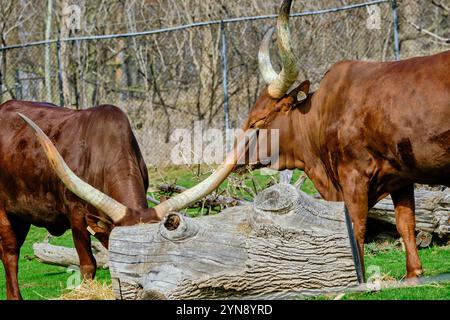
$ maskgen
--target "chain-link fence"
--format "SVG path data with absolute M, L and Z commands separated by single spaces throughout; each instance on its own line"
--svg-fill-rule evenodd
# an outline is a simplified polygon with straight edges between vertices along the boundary
M 264 32 L 275 23 L 276 15 L 269 15 L 202 22 L 145 32 L 99 36 L 75 37 L 0 48 L 0 101 L 19 99 L 50 102 L 68 107 L 83 109 L 100 104 L 114 104 L 127 112 L 148 166 L 170 166 L 170 153 L 175 142 L 170 139 L 175 128 L 193 129 L 195 121 L 203 121 L 203 126 L 223 129 L 227 127 L 239 128 L 264 85 L 258 70 L 257 59 L 258 48 Z M 291 28 L 300 69 L 299 80 L 310 79 L 315 90 L 327 69 L 335 62 L 346 59 L 358 59 L 384 61 L 439 52 L 449 48 L 449 6 L 447 1 L 432 0 L 374 1 L 353 1 L 329 0 L 303 3 L 294 1 Z M 272 53 L 273 63 L 278 64 L 275 44 Z

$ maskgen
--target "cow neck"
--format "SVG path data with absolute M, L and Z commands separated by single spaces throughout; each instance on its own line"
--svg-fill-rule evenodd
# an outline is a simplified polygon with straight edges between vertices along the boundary
M 296 122 L 291 125 L 295 130 L 295 140 L 297 145 L 295 157 L 296 157 L 296 163 L 303 163 L 303 167 L 299 168 L 304 170 L 313 183 L 315 187 L 324 199 L 330 201 L 342 201 L 342 197 L 340 193 L 336 188 L 326 171 L 326 167 L 321 157 L 319 141 L 321 127 L 320 126 L 320 118 L 318 114 L 318 108 L 311 107 L 307 111 L 300 109 L 296 110 L 295 116 L 291 120 Z

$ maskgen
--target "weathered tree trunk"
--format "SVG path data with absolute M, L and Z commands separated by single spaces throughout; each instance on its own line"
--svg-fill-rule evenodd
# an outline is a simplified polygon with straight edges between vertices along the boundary
M 116 227 L 110 237 L 109 259 L 114 291 L 117 299 L 173 299 L 281 297 L 288 293 L 296 292 L 305 294 L 330 290 L 340 290 L 358 283 L 344 220 L 343 204 L 314 199 L 290 185 L 280 184 L 265 190 L 258 195 L 253 205 L 230 208 L 217 215 L 191 218 L 172 213 L 163 223 L 138 225 L 131 227 Z
M 441 237 L 446 235 L 450 235 L 450 188 L 447 188 L 442 191 L 421 189 L 415 189 L 415 200 L 416 208 L 415 212 L 416 222 L 416 230 L 424 233 L 435 234 Z M 377 205 L 369 211 L 369 217 L 390 223 L 395 225 L 395 212 L 391 197 L 386 197 L 386 198 L 377 203 Z
M 45 47 L 45 77 L 46 97 L 46 101 L 53 102 L 52 96 L 51 75 L 51 44 L 47 43 Z M 45 34 L 46 41 L 50 40 L 51 33 L 52 19 L 53 4 L 53 0 L 47 0 L 47 16 Z
M 68 49 L 69 43 L 66 41 L 62 41 L 60 45 L 61 59 L 61 69 L 63 97 L 64 102 L 64 106 L 70 106 L 71 104 L 70 86 L 69 75 L 70 70 L 69 65 L 69 53 Z M 69 38 L 70 34 L 69 25 L 67 22 L 68 17 L 64 14 L 68 14 L 64 11 L 68 6 L 68 0 L 62 0 L 61 4 L 62 12 L 60 20 L 60 38 L 63 39 Z
M 43 263 L 54 265 L 62 266 L 66 267 L 75 265 L 79 267 L 79 258 L 75 248 L 71 248 L 60 246 L 52 245 L 46 242 L 39 242 L 33 244 L 33 249 L 35 258 L 39 261 Z M 92 242 L 92 251 L 96 259 L 98 268 L 108 268 L 108 252 L 101 244 L 97 242 Z

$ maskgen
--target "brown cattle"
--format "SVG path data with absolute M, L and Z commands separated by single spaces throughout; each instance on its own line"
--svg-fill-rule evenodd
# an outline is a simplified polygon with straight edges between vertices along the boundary
M 146 166 L 126 115 L 117 107 L 106 105 L 80 111 L 57 107 L 49 104 L 12 100 L 0 105 L 0 117 L 2 124 L 0 128 L 0 256 L 5 267 L 7 294 L 7 299 L 21 299 L 17 280 L 19 252 L 31 225 L 45 228 L 53 235 L 62 235 L 66 230 L 71 229 L 75 246 L 80 259 L 80 270 L 84 278 L 93 278 L 96 270 L 96 262 L 91 251 L 90 232 L 107 248 L 110 230 L 117 225 L 131 225 L 142 222 L 155 222 L 165 214 L 147 206 L 146 193 L 148 185 L 148 174 Z M 78 177 L 65 173 L 58 178 L 51 166 L 33 132 L 19 116 L 18 113 L 34 120 L 53 142 L 66 161 L 68 166 L 80 177 L 90 185 L 80 181 Z M 59 156 L 53 144 L 45 137 L 50 146 L 48 150 Z M 73 187 L 73 181 L 78 182 L 77 186 Z M 61 177 L 68 188 L 61 182 Z
M 256 131 L 263 129 L 279 129 L 279 153 L 271 166 L 278 170 L 298 168 L 304 170 L 324 199 L 334 201 L 344 201 L 354 224 L 354 232 L 360 248 L 360 256 L 363 257 L 368 209 L 390 193 L 394 203 L 397 229 L 405 243 L 407 262 L 407 277 L 416 277 L 423 273 L 415 242 L 414 183 L 450 185 L 450 51 L 426 57 L 418 57 L 402 61 L 386 62 L 343 61 L 332 66 L 325 74 L 316 92 L 310 92 L 308 80 L 290 90 L 298 75 L 297 59 L 292 49 L 288 23 L 291 0 L 285 0 L 282 5 L 277 23 L 278 45 L 283 67 L 279 75 L 274 71 L 269 58 L 269 44 L 271 32 L 267 33 L 262 42 L 259 54 L 260 71 L 268 86 L 262 93 L 251 110 L 244 126 L 247 135 L 258 135 L 258 146 L 270 150 L 267 139 Z M 186 192 L 198 198 L 215 189 L 235 167 L 233 162 L 241 156 L 231 153 L 224 164 L 211 176 L 199 185 Z M 164 205 L 177 204 L 178 198 L 168 200 Z M 261 162 L 268 159 L 257 159 Z
M 392 195 L 397 219 L 397 228 L 405 243 L 407 259 L 407 277 L 416 277 L 423 273 L 415 242 L 414 183 L 450 185 L 450 51 L 427 57 L 421 57 L 395 62 L 382 62 L 345 61 L 336 64 L 329 69 L 316 92 L 309 92 L 309 82 L 305 81 L 291 89 L 297 77 L 297 59 L 292 49 L 288 23 L 291 0 L 285 0 L 282 5 L 277 23 L 278 45 L 283 67 L 278 75 L 271 66 L 268 52 L 270 32 L 264 37 L 259 54 L 260 71 L 268 86 L 262 93 L 252 109 L 244 126 L 246 136 L 238 139 L 237 147 L 228 156 L 225 162 L 208 178 L 193 188 L 160 204 L 156 210 L 161 218 L 168 211 L 180 209 L 212 192 L 234 169 L 238 160 L 250 150 L 250 141 L 256 138 L 260 147 L 269 149 L 268 155 L 273 158 L 267 139 L 259 133 L 261 129 L 279 130 L 279 152 L 271 166 L 279 170 L 296 168 L 304 170 L 313 182 L 324 199 L 334 201 L 344 200 L 354 224 L 354 232 L 363 258 L 364 242 L 368 209 L 388 194 Z M 41 142 L 47 138 L 40 134 Z M 50 158 L 54 158 L 53 153 L 48 151 Z M 259 158 L 259 163 L 268 160 Z M 57 163 L 64 163 L 61 158 Z
M 325 200 L 344 200 L 354 224 L 354 232 L 360 248 L 361 258 L 363 254 L 368 209 L 390 193 L 396 210 L 397 228 L 405 243 L 407 259 L 407 277 L 414 277 L 423 273 L 415 242 L 414 183 L 450 185 L 450 51 L 427 57 L 421 57 L 395 62 L 383 62 L 343 61 L 332 66 L 324 76 L 317 92 L 309 92 L 309 82 L 305 81 L 290 91 L 298 73 L 296 65 L 297 60 L 291 46 L 288 23 L 291 0 L 284 0 L 277 23 L 279 53 L 284 66 L 279 75 L 272 69 L 268 52 L 270 32 L 264 37 L 259 54 L 260 70 L 268 85 L 251 110 L 243 129 L 279 129 L 279 153 L 276 163 L 271 163 L 277 170 L 298 168 L 305 171 Z M 217 185 L 233 169 L 229 164 L 220 168 L 217 178 L 209 177 Z M 267 141 L 259 141 L 259 145 L 265 145 Z

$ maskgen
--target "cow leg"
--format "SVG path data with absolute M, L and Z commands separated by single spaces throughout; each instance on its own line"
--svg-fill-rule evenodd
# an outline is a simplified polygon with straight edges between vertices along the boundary
M 3 207 L 0 207 L 0 236 L 1 240 L 0 245 L 0 256 L 5 270 L 7 297 L 8 300 L 18 300 L 22 299 L 18 282 L 18 261 L 20 253 L 20 249 L 30 228 L 30 224 L 25 223 L 16 219 L 9 217 Z
M 366 230 L 368 211 L 368 193 L 367 184 L 363 182 L 360 177 L 356 176 L 354 179 L 349 178 L 343 189 L 343 197 L 353 223 L 353 229 L 355 238 L 358 244 L 363 277 L 365 273 L 364 260 L 364 245 Z
M 405 245 L 406 253 L 407 274 L 407 278 L 413 278 L 422 275 L 423 271 L 417 249 L 415 233 L 415 212 L 414 189 L 414 185 L 412 184 L 401 189 L 391 193 L 391 196 L 394 204 L 396 217 L 396 226 L 399 233 L 402 238 Z
M 95 278 L 96 268 L 97 267 L 95 258 L 92 252 L 90 235 L 87 229 L 87 224 L 85 218 L 86 210 L 79 205 L 75 205 L 71 212 L 71 226 L 73 239 L 75 247 L 79 257 L 80 263 L 80 271 L 83 278 L 89 280 Z

